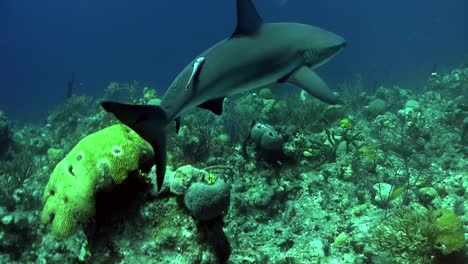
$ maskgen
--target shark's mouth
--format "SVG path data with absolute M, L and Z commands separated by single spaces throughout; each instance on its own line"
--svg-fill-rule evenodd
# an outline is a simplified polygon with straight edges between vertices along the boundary
M 309 50 L 305 52 L 305 54 L 306 60 L 311 61 L 316 61 L 316 63 L 312 65 L 310 65 L 310 68 L 313 69 L 317 68 L 331 60 L 333 58 L 345 48 L 346 44 L 346 42 L 341 43 L 341 44 L 324 49 L 320 50 Z

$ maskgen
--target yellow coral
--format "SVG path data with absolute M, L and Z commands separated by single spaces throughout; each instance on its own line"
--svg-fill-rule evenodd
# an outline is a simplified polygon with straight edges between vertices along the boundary
M 339 123 L 340 127 L 346 129 L 352 129 L 353 126 L 351 120 L 348 118 L 344 118 L 339 121 Z
M 378 150 L 377 146 L 373 145 L 365 145 L 359 148 L 359 153 L 362 155 L 363 161 L 368 162 L 374 162 L 378 160 L 379 159 Z
M 143 167 L 147 170 L 151 167 L 154 155 L 151 146 L 128 127 L 123 125 L 113 125 L 83 138 L 55 168 L 51 175 L 43 196 L 44 206 L 41 216 L 42 223 L 51 223 L 51 232 L 58 237 L 66 237 L 74 233 L 79 223 L 86 223 L 95 212 L 95 192 L 110 187 L 114 184 L 120 184 L 126 179 L 130 172 L 137 171 Z
M 207 184 L 211 185 L 215 183 L 217 179 L 217 176 L 214 174 L 210 172 L 209 172 L 205 179 Z

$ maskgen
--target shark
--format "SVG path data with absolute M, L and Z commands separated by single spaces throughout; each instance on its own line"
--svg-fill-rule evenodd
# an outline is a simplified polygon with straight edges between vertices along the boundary
M 102 101 L 101 106 L 108 112 L 114 114 L 117 119 L 129 127 L 149 143 L 153 147 L 156 170 L 156 181 L 158 189 L 161 190 L 166 169 L 167 155 L 167 131 L 170 124 L 175 121 L 177 132 L 180 128 L 181 116 L 187 110 L 196 107 L 207 109 L 217 115 L 222 113 L 224 99 L 228 96 L 235 94 L 281 83 L 288 83 L 303 89 L 311 95 L 329 104 L 337 104 L 341 103 L 327 85 L 313 70 L 328 61 L 346 47 L 346 41 L 336 34 L 312 25 L 288 22 L 276 23 L 267 23 L 263 21 L 251 0 L 237 0 L 237 26 L 230 36 L 204 51 L 181 70 L 162 97 L 159 105 L 145 105 L 129 104 L 111 101 Z

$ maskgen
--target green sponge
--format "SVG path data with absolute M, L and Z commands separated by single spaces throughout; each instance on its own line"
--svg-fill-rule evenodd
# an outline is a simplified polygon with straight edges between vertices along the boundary
M 464 235 L 463 224 L 459 217 L 452 212 L 446 209 L 441 209 L 436 211 L 436 213 L 438 216 L 435 222 L 438 230 L 437 242 L 436 244 L 440 249 L 445 256 L 454 252 L 459 251 L 465 248 L 465 242 Z
M 58 163 L 51 175 L 43 195 L 44 205 L 41 217 L 42 223 L 51 223 L 51 232 L 58 237 L 66 237 L 74 233 L 79 223 L 86 223 L 95 212 L 95 193 L 103 189 L 109 188 L 113 185 L 122 183 L 131 172 L 141 173 L 141 170 L 149 170 L 153 162 L 154 154 L 150 145 L 129 128 L 123 125 L 114 125 L 87 136 L 80 141 L 60 163 Z

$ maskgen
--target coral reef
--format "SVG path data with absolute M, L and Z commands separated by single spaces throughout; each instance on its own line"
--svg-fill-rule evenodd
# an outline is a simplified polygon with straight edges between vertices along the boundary
M 340 92 L 346 103 L 341 106 L 329 106 L 302 92 L 280 95 L 270 87 L 226 99 L 223 114 L 217 117 L 200 109 L 193 109 L 183 114 L 179 135 L 172 126 L 168 128 L 168 167 L 162 192 L 151 189 L 150 181 L 154 181 L 154 167 L 148 172 L 142 187 L 131 180 L 123 162 L 117 173 L 107 169 L 105 175 L 119 175 L 113 185 L 112 176 L 90 187 L 114 186 L 108 190 L 95 195 L 95 213 L 84 230 L 74 228 L 66 239 L 57 240 L 40 221 L 44 187 L 47 186 L 46 199 L 62 173 L 74 187 L 58 188 L 54 195 L 80 186 L 63 165 L 76 165 L 77 149 L 72 147 L 83 137 L 116 123 L 115 119 L 97 107 L 98 98 L 73 96 L 51 112 L 46 124 L 37 125 L 8 122 L 10 147 L 0 164 L 0 178 L 2 186 L 0 193 L 0 263 L 211 263 L 222 262 L 247 264 L 254 263 L 467 263 L 468 183 L 467 179 L 468 113 L 466 94 L 468 69 L 462 68 L 444 74 L 436 73 L 429 76 L 425 87 L 376 86 L 374 90 L 365 89 L 363 77 L 359 76 L 341 86 Z M 124 97 L 135 103 L 159 103 L 158 94 L 149 86 L 138 96 L 138 82 L 125 84 L 113 83 L 107 89 L 107 97 Z M 87 156 L 99 161 L 100 155 L 112 155 L 114 136 L 105 136 L 89 146 Z M 263 157 L 270 145 L 295 162 L 275 161 L 271 163 Z M 103 170 L 92 166 L 82 170 L 97 179 Z M 58 208 L 65 203 L 53 202 L 49 196 L 46 208 Z M 124 155 L 130 152 L 123 146 L 114 150 Z M 253 124 L 268 124 L 254 133 Z M 246 147 L 248 158 L 243 155 L 243 143 L 249 138 Z M 131 170 L 141 167 L 141 163 L 132 163 Z M 55 218 L 60 218 L 61 212 L 56 209 Z M 146 143 L 140 142 L 143 150 L 147 148 Z M 50 220 L 51 214 L 46 213 L 45 220 Z M 271 131 L 272 137 L 262 140 Z M 101 223 L 95 229 L 93 221 Z

